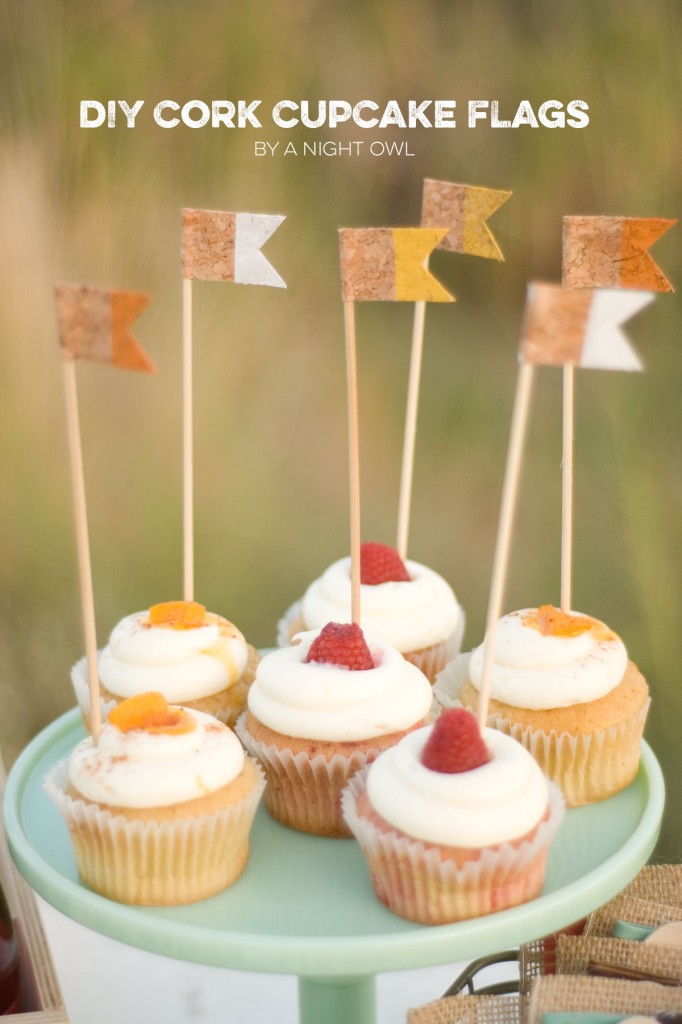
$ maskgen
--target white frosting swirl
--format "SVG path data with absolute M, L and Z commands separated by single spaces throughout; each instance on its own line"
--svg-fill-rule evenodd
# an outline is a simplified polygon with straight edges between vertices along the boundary
M 112 632 L 108 645 L 99 654 L 99 675 L 104 686 L 117 697 L 124 698 L 148 691 L 160 691 L 170 703 L 183 703 L 209 696 L 229 687 L 242 675 L 248 660 L 248 649 L 244 638 L 238 629 L 220 616 L 207 614 L 205 625 L 185 630 L 149 624 L 149 612 L 141 611 L 128 616 L 119 622 Z
M 211 716 L 191 709 L 184 709 L 195 721 L 196 727 L 184 733 L 152 733 L 139 729 L 123 732 L 111 723 L 104 724 L 95 746 L 91 737 L 84 740 L 74 749 L 69 760 L 69 779 L 77 791 L 90 800 L 112 807 L 141 808 L 163 807 L 198 798 L 225 786 L 241 773 L 245 758 L 243 748 L 234 733 Z
M 373 738 L 409 728 L 426 717 L 432 702 L 432 687 L 421 671 L 406 661 L 399 652 L 385 643 L 366 638 L 376 666 L 367 670 L 353 670 L 329 664 L 305 661 L 309 648 L 319 631 L 307 631 L 296 638 L 299 642 L 266 655 L 261 661 L 248 696 L 248 707 L 258 720 L 271 729 L 292 737 L 343 742 Z
M 529 753 L 515 739 L 487 727 L 482 736 L 492 760 L 477 768 L 459 773 L 440 773 L 429 769 L 421 763 L 421 753 L 433 727 L 426 727 L 407 734 L 397 745 L 381 753 L 370 767 L 367 778 L 367 795 L 372 806 L 386 822 L 410 836 L 431 843 L 474 849 L 516 839 L 532 830 L 542 818 L 548 806 L 548 785 L 542 771 Z
M 388 643 L 402 652 L 419 650 L 441 642 L 454 633 L 461 619 L 462 611 L 450 586 L 442 577 L 422 564 L 406 559 L 405 564 L 411 580 L 361 586 L 361 625 L 366 632 Z M 351 622 L 351 560 L 346 556 L 329 566 L 322 575 L 309 586 L 303 598 L 302 614 L 305 627 L 320 630 L 328 621 Z
M 576 636 L 543 635 L 540 630 L 524 623 L 524 618 L 534 613 L 536 609 L 524 609 L 506 615 L 498 621 L 495 632 L 495 649 L 491 675 L 490 694 L 492 698 L 515 707 L 537 710 L 565 707 L 598 699 L 606 695 L 622 681 L 627 665 L 627 654 L 623 641 L 595 619 L 595 627 Z M 481 687 L 485 644 L 481 645 L 470 654 L 469 671 L 471 682 L 477 689 Z

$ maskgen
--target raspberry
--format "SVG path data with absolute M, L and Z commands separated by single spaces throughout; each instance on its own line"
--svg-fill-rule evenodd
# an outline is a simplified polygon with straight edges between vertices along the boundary
M 374 668 L 374 663 L 360 626 L 355 623 L 344 624 L 329 622 L 320 632 L 311 645 L 306 658 L 306 662 L 327 663 L 353 670 L 365 670 Z
M 445 773 L 457 773 L 467 771 L 489 762 L 490 756 L 481 736 L 477 721 L 471 712 L 463 708 L 451 708 L 444 711 L 436 722 L 422 752 L 421 761 L 424 766 L 434 771 Z
M 374 542 L 362 543 L 360 551 L 361 584 L 375 585 L 390 581 L 403 582 L 411 579 L 405 564 L 396 550 L 390 546 Z

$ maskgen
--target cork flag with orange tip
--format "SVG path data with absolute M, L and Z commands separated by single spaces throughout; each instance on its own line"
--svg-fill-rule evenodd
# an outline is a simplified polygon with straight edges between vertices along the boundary
M 280 215 L 256 214 L 185 208 L 182 212 L 182 278 L 242 284 L 262 285 L 286 288 L 286 284 L 260 250 L 286 218 Z
M 82 359 L 108 364 L 119 368 L 155 373 L 156 368 L 132 333 L 132 324 L 151 302 L 150 297 L 142 293 L 112 289 L 104 289 L 74 284 L 59 283 L 55 285 L 55 294 L 60 344 L 65 359 Z
M 340 228 L 339 233 L 342 294 L 344 301 L 423 301 L 451 302 L 455 299 L 433 276 L 424 264 L 430 255 L 447 233 L 447 228 Z
M 654 300 L 654 293 L 639 291 L 628 292 L 621 289 L 586 289 L 569 290 L 553 284 L 532 283 L 529 288 L 522 334 L 520 356 L 523 362 L 535 365 L 567 365 L 608 370 L 641 371 L 643 367 L 639 357 L 621 330 L 621 326 L 636 313 Z
M 421 221 L 422 226 L 437 227 L 448 226 L 448 232 L 438 245 L 439 249 L 503 261 L 505 257 L 486 222 L 511 196 L 513 192 L 424 178 Z
M 649 254 L 650 247 L 678 221 L 674 219 L 614 217 L 610 216 L 564 216 L 563 221 L 563 285 L 568 288 L 625 288 L 659 292 L 670 292 L 674 290 L 670 282 Z

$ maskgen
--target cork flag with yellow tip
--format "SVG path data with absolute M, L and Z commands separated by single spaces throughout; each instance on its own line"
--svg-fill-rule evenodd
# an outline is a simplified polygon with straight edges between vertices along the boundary
M 643 369 L 641 361 L 620 328 L 632 316 L 653 301 L 654 293 L 616 289 L 582 289 L 570 290 L 554 284 L 532 283 L 529 287 L 521 342 L 520 357 L 522 362 L 538 365 L 569 365 L 597 369 L 639 371 Z
M 488 218 L 511 197 L 513 192 L 424 178 L 421 222 L 423 226 L 448 226 L 448 233 L 438 245 L 439 249 L 503 261 L 504 256 L 487 223 Z
M 563 285 L 568 288 L 626 288 L 668 293 L 674 290 L 670 282 L 649 254 L 648 249 L 676 223 L 676 219 L 615 217 L 609 216 L 564 216 L 563 221 Z
M 454 298 L 429 271 L 425 264 L 430 254 L 447 233 L 447 228 L 341 228 L 339 232 L 342 293 L 344 301 L 422 301 L 453 302 Z
M 104 289 L 75 284 L 57 283 L 55 290 L 59 336 L 62 353 L 66 359 L 82 359 L 109 364 L 119 368 L 155 373 L 155 366 L 132 333 L 132 324 L 151 302 L 150 296 L 142 293 L 112 289 Z
M 182 275 L 185 280 L 196 279 L 210 281 L 272 286 L 286 288 L 285 282 L 265 257 L 260 250 L 286 218 L 280 215 L 244 213 L 186 208 L 182 210 Z

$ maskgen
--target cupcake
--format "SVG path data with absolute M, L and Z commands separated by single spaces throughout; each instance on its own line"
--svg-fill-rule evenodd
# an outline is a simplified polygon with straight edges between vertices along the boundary
M 488 724 L 516 738 L 530 751 L 544 771 L 561 787 L 569 807 L 605 799 L 629 784 L 638 770 L 641 742 L 649 701 L 648 687 L 641 673 L 629 659 L 622 640 L 602 622 L 583 614 L 564 613 L 549 604 L 536 609 L 525 609 L 505 615 L 496 626 L 494 659 L 491 674 Z M 436 700 L 445 707 L 459 703 L 475 712 L 478 708 L 483 669 L 484 644 L 468 655 L 461 656 L 440 675 L 435 688 Z
M 438 673 L 458 653 L 464 629 L 464 614 L 449 584 L 439 575 L 422 564 L 409 560 L 403 561 L 395 550 L 388 546 L 372 542 L 361 545 L 361 624 L 368 634 L 393 646 L 409 661 L 417 666 L 433 683 Z M 335 562 L 308 587 L 302 599 L 290 607 L 278 625 L 278 644 L 285 647 L 299 631 L 322 628 L 328 621 L 351 622 L 351 559 L 347 557 Z
M 293 645 L 273 651 L 262 659 L 248 697 L 248 711 L 237 723 L 236 731 L 249 752 L 259 760 L 266 774 L 265 806 L 275 818 L 291 828 L 326 836 L 351 835 L 341 813 L 340 794 L 350 777 L 410 731 L 426 723 L 432 702 L 432 687 L 422 672 L 406 661 L 399 652 L 382 641 L 366 640 L 358 624 L 329 623 L 320 631 L 308 631 L 297 637 Z
M 169 703 L 177 704 L 211 714 L 227 725 L 233 725 L 246 705 L 246 695 L 260 657 L 234 625 L 218 615 L 207 612 L 203 605 L 192 601 L 172 601 L 155 605 L 147 611 L 137 612 L 121 620 L 114 629 L 107 645 L 98 655 L 98 668 L 104 714 L 122 700 L 149 691 L 161 692 Z M 90 704 L 86 661 L 83 657 L 72 669 L 72 681 L 88 729 Z
M 160 693 L 133 696 L 113 708 L 96 741 L 90 736 L 77 745 L 67 760 L 55 766 L 46 780 L 46 789 L 68 824 L 80 877 L 88 887 L 109 898 L 128 904 L 169 905 L 205 899 L 232 884 L 240 876 L 249 855 L 249 832 L 264 785 L 259 767 L 247 757 L 233 732 L 210 715 L 168 704 Z
M 532 900 L 542 890 L 548 848 L 563 816 L 563 801 L 557 787 L 548 782 L 535 761 L 520 744 L 504 734 L 486 727 L 482 736 L 471 713 L 460 707 L 444 712 L 435 724 L 412 732 L 352 780 L 342 797 L 345 817 L 362 848 L 369 867 L 372 885 L 379 900 L 393 913 L 421 924 L 440 925 L 492 913 Z

